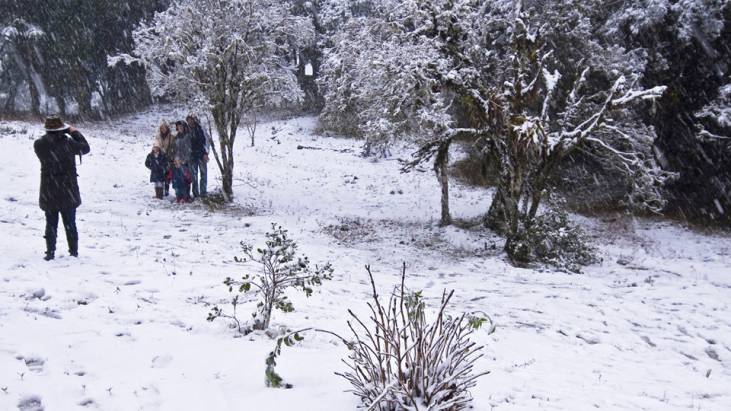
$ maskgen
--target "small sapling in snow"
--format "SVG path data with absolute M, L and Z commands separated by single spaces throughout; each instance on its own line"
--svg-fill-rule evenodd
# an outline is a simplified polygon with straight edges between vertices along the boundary
M 235 257 L 236 261 L 242 263 L 250 262 L 259 266 L 259 272 L 254 274 L 245 274 L 239 281 L 228 276 L 223 282 L 234 295 L 231 300 L 232 312 L 228 313 L 218 306 L 214 306 L 208 316 L 208 322 L 220 318 L 226 318 L 232 321 L 241 333 L 246 334 L 254 330 L 265 330 L 269 328 L 273 310 L 277 309 L 283 312 L 294 312 L 294 306 L 285 293 L 289 289 L 301 290 L 308 298 L 313 292 L 315 287 L 320 286 L 323 280 L 332 279 L 333 269 L 330 263 L 312 267 L 308 257 L 298 254 L 296 242 L 288 236 L 288 231 L 273 223 L 272 230 L 266 234 L 265 247 L 255 249 L 251 244 L 240 242 L 244 257 Z M 255 296 L 258 300 L 251 325 L 244 325 L 237 316 L 237 308 L 244 296 Z

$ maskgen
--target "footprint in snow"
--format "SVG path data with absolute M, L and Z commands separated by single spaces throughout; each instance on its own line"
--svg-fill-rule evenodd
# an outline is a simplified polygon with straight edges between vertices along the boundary
M 168 366 L 172 361 L 172 356 L 168 355 L 159 355 L 161 356 L 156 356 L 152 359 L 152 363 L 151 367 L 154 368 L 164 368 Z
M 15 358 L 24 362 L 30 371 L 38 373 L 42 372 L 45 363 L 44 359 L 38 356 L 19 356 Z
M 576 338 L 577 338 L 584 341 L 586 343 L 590 345 L 594 345 L 600 343 L 601 341 L 598 337 L 586 335 L 578 334 L 577 333 Z
M 125 337 L 132 338 L 132 337 L 131 333 L 127 330 L 122 330 L 124 331 L 119 331 L 114 334 L 117 337 L 122 338 L 120 337 Z
M 46 300 L 50 298 L 50 296 L 47 296 L 44 288 L 39 288 L 35 289 L 30 289 L 25 292 L 22 296 L 27 300 L 39 299 L 40 300 Z
M 77 296 L 77 297 L 72 300 L 78 305 L 87 305 L 95 301 L 98 297 L 96 294 L 92 293 L 82 293 Z
M 717 352 L 712 347 L 708 347 L 705 349 L 705 353 L 712 359 L 721 362 L 721 360 Z
M 25 307 L 21 310 L 31 314 L 44 316 L 49 318 L 58 319 L 62 319 L 62 317 L 58 310 L 52 308 L 46 307 L 43 309 L 32 307 Z
M 43 408 L 41 397 L 36 395 L 29 395 L 21 398 L 18 404 L 19 411 L 44 411 L 44 406 Z

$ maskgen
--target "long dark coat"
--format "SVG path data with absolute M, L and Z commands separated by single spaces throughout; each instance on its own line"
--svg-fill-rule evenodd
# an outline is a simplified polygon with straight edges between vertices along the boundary
M 81 200 L 77 178 L 75 156 L 89 153 L 90 147 L 86 140 L 80 132 L 74 130 L 70 138 L 64 132 L 49 132 L 34 142 L 34 150 L 41 163 L 41 179 L 39 201 L 40 208 L 45 211 L 64 210 L 75 208 L 81 205 Z

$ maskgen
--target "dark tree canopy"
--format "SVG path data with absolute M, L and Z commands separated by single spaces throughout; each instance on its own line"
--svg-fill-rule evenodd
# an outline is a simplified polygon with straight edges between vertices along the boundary
M 135 0 L 123 1 L 101 0 L 59 0 L 51 2 L 43 0 L 5 0 L 0 7 L 0 28 L 4 31 L 0 46 L 0 107 L 3 113 L 27 111 L 37 114 L 56 112 L 66 115 L 93 118 L 138 109 L 150 103 L 150 94 L 144 80 L 144 72 L 138 67 L 107 67 L 107 55 L 131 49 L 132 43 L 132 29 L 143 19 L 148 18 L 167 4 L 169 0 Z M 29 30 L 36 34 L 31 37 L 24 35 Z

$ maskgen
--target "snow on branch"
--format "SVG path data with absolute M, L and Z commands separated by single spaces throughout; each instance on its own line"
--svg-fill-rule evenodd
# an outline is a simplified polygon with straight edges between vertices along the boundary
M 130 65 L 135 63 L 140 64 L 144 64 L 144 62 L 139 58 L 133 56 L 129 54 L 124 53 L 119 55 L 111 56 L 107 56 L 107 64 L 110 68 L 116 66 L 121 63 L 121 64 Z
M 627 104 L 635 100 L 651 100 L 656 99 L 661 97 L 667 89 L 667 86 L 657 86 L 650 89 L 638 90 L 631 90 L 627 92 L 621 97 L 618 98 L 611 101 L 612 106 L 618 106 Z

